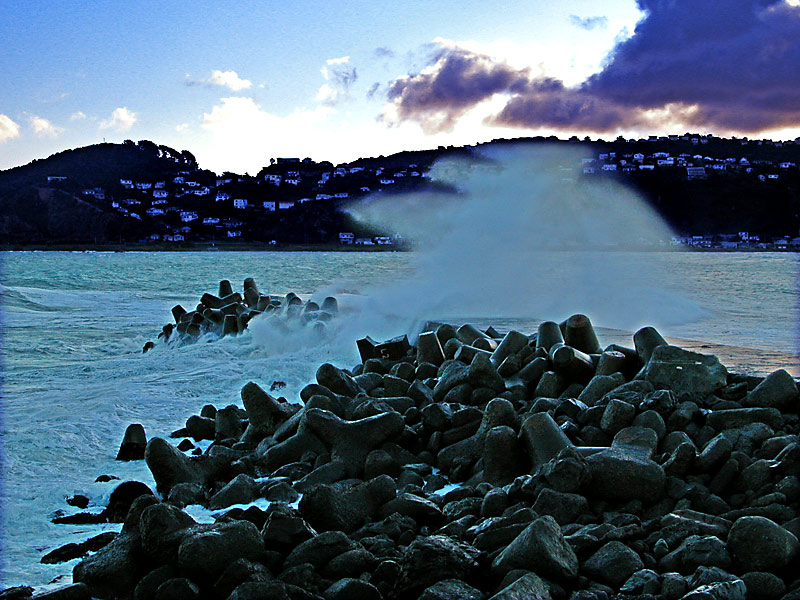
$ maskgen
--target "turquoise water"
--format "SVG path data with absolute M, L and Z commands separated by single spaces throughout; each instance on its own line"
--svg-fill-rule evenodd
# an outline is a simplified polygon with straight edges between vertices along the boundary
M 600 253 L 556 252 L 527 256 L 504 254 L 492 262 L 490 271 L 456 256 L 431 262 L 423 255 L 396 253 L 282 253 L 278 252 L 108 253 L 33 252 L 0 254 L 2 263 L 3 449 L 1 586 L 68 581 L 74 561 L 60 565 L 40 565 L 41 555 L 65 543 L 81 541 L 99 532 L 97 526 L 54 526 L 48 521 L 56 510 L 68 508 L 63 500 L 76 492 L 86 493 L 100 507 L 113 486 L 93 482 L 102 473 L 152 482 L 143 464 L 120 464 L 113 460 L 127 424 L 142 422 L 149 436 L 166 435 L 207 403 L 223 406 L 239 402 L 239 389 L 251 379 L 267 386 L 274 380 L 285 381 L 284 396 L 293 401 L 323 361 L 351 367 L 358 359 L 354 339 L 367 333 L 378 340 L 405 332 L 424 319 L 446 318 L 530 331 L 540 319 L 560 320 L 573 312 L 586 312 L 596 325 L 629 329 L 655 323 L 665 334 L 731 345 L 796 352 L 798 336 L 798 255 L 775 253 Z M 338 294 L 344 313 L 326 341 L 301 334 L 287 338 L 256 324 L 242 336 L 181 347 L 161 346 L 143 356 L 141 349 L 169 319 L 169 310 L 176 302 L 192 308 L 203 292 L 215 292 L 219 279 L 230 279 L 236 288 L 251 275 L 264 293 Z

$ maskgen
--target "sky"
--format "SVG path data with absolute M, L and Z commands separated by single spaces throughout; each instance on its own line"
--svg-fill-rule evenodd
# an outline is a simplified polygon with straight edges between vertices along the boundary
M 337 163 L 406 150 L 478 143 L 497 138 L 549 135 L 612 139 L 691 132 L 784 139 L 800 137 L 800 0 L 580 0 L 436 1 L 406 0 L 390 4 L 368 1 L 241 2 L 128 0 L 0 1 L 0 169 L 11 168 L 65 149 L 103 142 L 144 139 L 194 153 L 203 169 L 254 174 L 273 157 L 307 157 Z

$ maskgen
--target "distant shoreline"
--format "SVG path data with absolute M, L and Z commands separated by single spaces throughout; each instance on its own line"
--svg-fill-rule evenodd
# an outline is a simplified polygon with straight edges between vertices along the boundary
M 218 252 L 244 251 L 255 252 L 410 252 L 414 249 L 406 245 L 351 245 L 334 243 L 328 244 L 295 244 L 275 245 L 248 242 L 250 243 L 219 243 L 214 245 L 208 244 L 182 243 L 112 244 L 8 244 L 0 245 L 0 252 L 53 251 L 66 252 L 194 252 L 201 251 Z M 644 246 L 636 248 L 603 248 L 604 251 L 671 252 L 726 253 L 800 253 L 800 248 L 705 248 L 680 246 L 662 247 L 650 247 Z M 580 249 L 567 247 L 541 250 L 564 251 L 572 251 Z

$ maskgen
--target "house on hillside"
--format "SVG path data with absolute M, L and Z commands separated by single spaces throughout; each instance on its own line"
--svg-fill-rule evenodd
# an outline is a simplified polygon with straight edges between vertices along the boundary
M 248 204 L 248 199 L 237 198 L 233 200 L 233 204 L 234 208 L 239 209 L 243 209 L 247 208 Z
M 275 212 L 276 208 L 276 202 L 274 201 L 263 201 L 262 205 L 264 209 L 271 212 Z
M 294 201 L 279 201 L 278 203 L 278 207 L 276 207 L 280 210 L 283 210 L 290 209 L 294 207 L 295 203 Z
M 217 191 L 215 198 L 216 203 L 217 202 L 230 200 L 231 198 L 231 194 L 226 192 L 221 191 Z
M 166 198 L 168 197 L 168 193 L 166 190 L 162 189 L 154 189 L 153 192 L 153 197 L 156 198 Z
M 354 240 L 354 234 L 351 232 L 342 232 L 338 234 L 339 240 L 341 244 L 349 244 L 347 245 L 353 244 Z
M 132 189 L 134 186 L 133 181 L 130 179 L 120 179 L 120 185 L 127 189 Z

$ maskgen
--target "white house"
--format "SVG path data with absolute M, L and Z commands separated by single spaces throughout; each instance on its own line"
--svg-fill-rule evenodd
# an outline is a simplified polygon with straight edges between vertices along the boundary
M 274 201 L 263 201 L 262 205 L 264 209 L 268 211 L 273 212 L 276 210 L 276 202 Z
M 176 242 L 183 241 L 184 241 L 185 237 L 181 234 L 174 234 L 172 237 L 172 241 Z
M 333 174 L 334 177 L 343 177 L 347 175 L 347 169 L 346 169 L 342 167 L 337 167 L 339 168 L 334 169 Z
M 386 236 L 377 236 L 373 239 L 377 245 L 392 245 L 393 241 L 390 237 Z
M 156 198 L 166 198 L 168 197 L 168 193 L 166 190 L 162 189 L 154 189 L 153 192 L 153 197 Z
M 590 166 L 587 166 L 583 167 L 583 173 L 586 174 L 594 174 L 596 171 L 594 167 Z
M 643 162 L 644 158 L 645 158 L 643 153 L 637 153 L 633 154 L 633 161 L 638 162 Z
M 202 223 L 205 225 L 210 225 L 217 224 L 221 221 L 218 217 L 208 217 L 204 218 Z
M 135 185 L 137 190 L 144 190 L 151 189 L 153 184 L 148 182 L 137 182 Z
M 239 209 L 245 209 L 248 205 L 248 199 L 237 198 L 233 200 L 233 204 L 234 208 Z
M 340 199 L 345 199 L 349 197 L 349 193 L 345 192 L 339 192 L 334 194 L 334 197 Z
M 362 186 L 360 189 L 360 191 L 365 192 L 370 192 L 370 188 L 365 186 Z
M 120 205 L 118 201 L 112 201 L 111 205 L 113 209 L 114 208 L 119 208 Z
M 642 164 L 638 166 L 640 170 L 651 170 L 651 171 L 655 169 L 655 165 L 649 164 Z
M 165 205 L 167 202 L 167 200 L 165 199 L 156 199 L 151 202 L 152 205 Z
M 613 163 L 609 163 L 611 164 L 605 164 L 600 168 L 604 171 L 617 171 L 617 164 Z
M 59 181 L 63 181 L 67 180 L 67 176 L 48 176 L 47 179 L 48 182 Z
M 208 195 L 210 193 L 210 189 L 207 187 L 203 186 L 193 190 L 191 192 L 198 196 Z
M 180 217 L 183 222 L 190 222 L 197 219 L 198 217 L 197 213 L 192 211 L 183 211 L 180 213 Z
M 391 185 L 395 183 L 395 180 L 393 179 L 383 179 L 383 178 L 379 180 L 381 185 Z
M 353 244 L 354 240 L 354 234 L 351 232 L 340 232 L 339 235 L 339 240 L 341 244 Z
M 263 177 L 266 182 L 276 186 L 279 186 L 282 180 L 282 176 L 275 174 L 268 174 Z
M 281 210 L 289 209 L 294 207 L 295 203 L 294 201 L 279 201 L 278 204 L 278 209 Z
M 164 189 L 165 187 L 165 182 L 163 181 L 158 181 L 160 182 L 156 182 L 154 186 L 156 190 L 157 189 Z
M 217 202 L 230 200 L 232 195 L 226 192 L 219 191 L 216 193 L 215 200 Z
M 792 162 L 781 162 L 778 166 L 782 169 L 786 169 L 791 168 L 796 166 L 796 164 Z
M 173 183 L 179 184 L 183 184 L 185 181 L 185 180 L 184 176 L 177 176 L 173 178 Z
M 355 244 L 358 245 L 375 245 L 375 244 L 371 238 L 356 238 L 355 240 Z
M 300 179 L 298 178 L 287 178 L 285 181 L 286 184 L 292 185 L 296 186 L 300 184 Z
M 329 194 L 323 194 L 321 193 L 316 195 L 316 200 L 327 200 L 333 198 L 333 196 Z
M 146 213 L 147 214 L 151 216 L 162 215 L 164 214 L 164 210 L 160 208 L 151 207 L 145 211 Z
M 131 179 L 120 179 L 120 184 L 127 189 L 131 189 L 134 187 L 133 182 Z M 48 180 L 50 179 L 49 177 Z
M 241 231 L 239 230 L 227 230 L 227 237 L 232 238 L 242 237 L 241 236 Z

